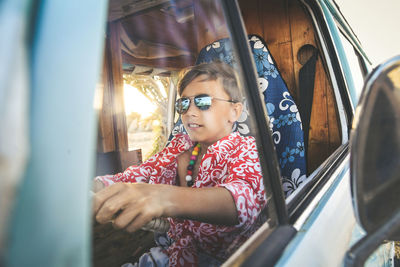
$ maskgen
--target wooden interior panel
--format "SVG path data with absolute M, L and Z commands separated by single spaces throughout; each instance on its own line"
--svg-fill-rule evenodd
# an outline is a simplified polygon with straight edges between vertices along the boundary
M 245 0 L 240 0 L 239 3 L 241 10 L 247 33 L 259 35 L 261 37 L 265 40 L 273 58 L 275 59 L 277 66 L 282 76 L 288 87 L 290 93 L 291 93 L 295 100 L 297 99 L 297 92 L 294 77 L 292 48 L 291 41 L 291 32 L 288 13 L 288 5 L 287 1 L 273 0 L 265 1 L 259 0 L 250 2 Z
M 318 48 L 319 46 L 311 19 L 299 1 L 261 0 L 252 1 L 244 0 L 239 0 L 239 4 L 241 9 L 246 28 L 248 34 L 256 34 L 264 38 L 272 55 L 274 58 L 284 80 L 297 105 L 299 105 L 299 71 L 302 66 L 297 59 L 297 55 L 300 48 L 306 44 L 310 44 Z M 314 94 L 310 125 L 308 153 L 308 172 L 310 173 L 317 167 L 339 146 L 341 142 L 340 131 L 336 108 L 336 104 L 330 80 L 323 63 L 323 58 L 320 53 L 316 66 L 316 70 Z
M 110 44 L 106 43 L 106 48 L 104 52 L 103 68 L 102 73 L 102 105 L 99 111 L 99 120 L 98 143 L 98 152 L 105 153 L 109 152 L 114 151 L 116 147 L 115 144 L 113 113 L 113 109 L 107 108 L 112 106 L 112 88 L 109 86 L 110 74 L 108 70 L 109 60 L 108 62 L 107 52 Z
M 140 164 L 142 160 L 141 151 L 128 151 L 128 143 L 126 119 L 124 101 L 124 94 L 122 66 L 122 59 L 119 32 L 119 22 L 113 22 L 109 24 L 109 34 L 106 40 L 103 82 L 104 86 L 103 95 L 103 107 L 100 113 L 99 124 L 99 147 L 98 152 L 103 153 L 107 153 L 117 151 L 118 155 L 117 159 L 118 163 L 114 169 L 121 171 L 131 164 Z
M 225 22 L 223 12 L 219 1 L 201 0 L 194 0 L 194 10 L 195 20 L 197 35 L 197 53 L 204 47 L 209 44 L 219 39 L 229 37 L 229 34 L 227 30 L 227 26 Z
M 241 12 L 242 17 L 246 27 L 247 33 L 252 33 L 257 34 L 260 36 L 264 36 L 263 25 L 263 24 L 258 23 L 263 20 L 261 19 L 262 14 L 262 10 L 260 10 L 260 9 L 262 5 L 260 5 L 260 1 L 250 1 L 238 0 Z
M 137 166 L 142 163 L 142 153 L 140 148 L 135 150 L 118 152 L 120 151 L 114 151 L 106 153 L 97 153 L 96 158 L 96 169 L 95 176 L 99 176 L 118 173 L 122 172 L 128 168 L 128 167 L 133 165 Z
M 298 52 L 300 48 L 307 44 L 310 44 L 316 47 L 313 28 L 311 22 L 304 11 L 297 1 L 289 1 L 289 16 L 291 29 L 292 47 L 294 77 L 293 78 L 295 81 L 297 94 L 300 98 L 299 91 L 299 72 L 302 66 L 298 60 Z
M 262 21 L 261 25 L 263 25 L 264 36 L 268 44 L 269 41 L 272 44 L 278 44 L 292 41 L 291 40 L 288 13 L 288 5 L 287 1 L 277 0 L 273 0 L 265 1 L 259 0 L 261 6 L 260 10 L 263 12 L 260 17 L 263 21 Z
M 185 51 L 191 53 L 191 55 L 174 56 L 163 58 L 148 59 L 144 58 L 138 58 L 131 55 L 123 54 L 123 58 L 124 62 L 136 65 L 142 65 L 151 67 L 162 68 L 170 70 L 175 70 L 192 65 L 195 63 L 197 52 L 197 45 L 195 23 L 194 25 L 193 19 L 183 23 L 178 23 L 175 17 L 162 11 L 158 7 L 147 12 L 142 13 L 122 19 L 121 23 L 128 35 L 134 43 L 136 43 L 141 40 L 157 45 L 164 45 Z
M 121 170 L 124 170 L 133 165 L 137 166 L 141 164 L 142 162 L 142 150 L 140 149 L 135 149 L 137 150 L 128 151 L 124 151 L 120 152 L 121 162 Z
M 151 11 L 124 19 L 121 22 L 128 34 L 134 41 L 145 40 L 154 43 L 168 45 L 187 50 L 196 48 L 196 37 L 193 33 L 194 29 L 193 21 L 189 21 L 184 23 L 178 23 L 174 17 L 166 14 L 157 9 Z M 195 53 L 195 49 L 191 52 Z
M 321 162 L 319 161 L 326 159 L 328 155 L 329 139 L 328 111 L 327 100 L 327 90 L 325 81 L 321 79 L 324 74 L 320 67 L 322 61 L 319 59 L 316 64 L 314 94 L 311 115 L 309 135 L 308 148 L 308 169 L 314 170 Z
M 111 74 L 111 78 L 109 81 L 109 85 L 112 89 L 113 95 L 113 105 L 112 105 L 114 113 L 114 125 L 116 141 L 116 147 L 118 151 L 127 151 L 128 147 L 127 128 L 125 115 L 124 94 L 123 81 L 122 60 L 120 38 L 120 33 L 119 22 L 113 22 L 109 24 L 109 36 L 106 41 L 109 42 L 109 46 L 110 50 L 108 54 L 110 64 L 109 66 L 109 70 Z
M 288 13 L 288 5 L 287 1 L 276 0 L 272 0 L 268 3 L 263 2 L 262 9 L 263 29 L 267 44 L 272 56 L 275 60 L 278 68 L 282 76 L 288 87 L 288 89 L 296 102 L 297 98 L 297 87 L 294 78 L 292 45 L 291 42 L 292 38 L 289 18 Z
M 296 77 L 293 66 L 294 64 L 294 57 L 292 47 L 292 42 L 286 42 L 275 45 L 279 53 L 273 57 L 277 63 L 277 66 L 280 72 L 282 77 L 286 84 L 291 95 L 296 103 L 298 103 L 299 97 L 298 88 L 298 84 L 296 84 L 295 77 Z
M 193 56 L 184 56 L 172 57 L 153 59 L 140 58 L 136 58 L 124 52 L 122 52 L 122 58 L 124 63 L 129 63 L 133 65 L 138 65 L 152 67 L 161 68 L 167 70 L 180 70 L 188 66 L 194 65 L 195 63 L 196 58 Z

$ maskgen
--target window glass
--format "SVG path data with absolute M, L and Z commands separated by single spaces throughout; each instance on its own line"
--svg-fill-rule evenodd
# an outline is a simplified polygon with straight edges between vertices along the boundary
M 137 1 L 131 5 L 124 5 L 121 1 L 111 0 L 108 17 L 108 27 L 103 70 L 103 105 L 100 113 L 97 164 L 98 179 L 108 186 L 114 182 L 166 184 L 197 188 L 206 187 L 225 188 L 224 193 L 234 214 L 231 221 L 225 221 L 227 216 L 217 217 L 227 209 L 212 213 L 208 212 L 205 219 L 199 215 L 178 216 L 192 221 L 182 222 L 175 218 L 158 218 L 131 234 L 123 230 L 114 229 L 112 223 L 95 223 L 93 237 L 93 261 L 95 266 L 119 266 L 128 262 L 134 263 L 151 248 L 156 246 L 153 231 L 169 231 L 170 240 L 165 235 L 160 239 L 166 247 L 176 242 L 167 253 L 178 253 L 178 261 L 189 261 L 183 256 L 188 252 L 190 256 L 217 264 L 223 263 L 267 220 L 267 210 L 265 189 L 270 194 L 270 187 L 264 186 L 256 141 L 259 132 L 255 126 L 253 109 L 248 106 L 248 92 L 242 87 L 242 69 L 234 49 L 219 1 L 193 1 L 189 0 L 159 1 Z M 184 72 L 194 65 L 196 69 L 181 80 Z M 190 198 L 180 201 L 179 206 L 194 201 Z M 186 237 L 179 234 L 183 226 L 188 233 Z M 201 144 L 199 151 L 194 148 L 196 142 Z M 277 73 L 276 69 L 270 68 L 271 76 Z M 192 244 L 196 250 L 187 251 Z M 259 40 L 254 38 L 250 41 L 254 44 Z M 203 208 L 214 207 L 214 203 Z M 270 220 L 272 226 L 276 221 Z M 120 176 L 114 174 L 124 172 Z
M 359 99 L 364 83 L 364 77 L 365 77 L 363 69 L 360 62 L 361 58 L 362 58 L 354 48 L 353 46 L 343 34 L 344 33 L 340 32 L 340 36 L 349 65 L 354 84 L 355 86 L 357 99 Z

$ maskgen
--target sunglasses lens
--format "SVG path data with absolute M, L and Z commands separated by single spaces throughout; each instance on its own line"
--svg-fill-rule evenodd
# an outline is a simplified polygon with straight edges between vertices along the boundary
M 176 101 L 175 106 L 177 113 L 182 114 L 183 114 L 188 110 L 190 103 L 190 99 L 188 98 L 181 98 Z
M 205 95 L 199 95 L 195 97 L 194 98 L 194 103 L 196 107 L 197 107 L 201 110 L 207 110 L 210 108 L 212 101 L 212 97 L 204 94 Z M 189 108 L 190 104 L 190 98 L 184 97 L 179 99 L 175 102 L 175 106 L 177 113 L 182 114 L 186 113 Z
M 201 110 L 206 110 L 210 108 L 212 101 L 212 97 L 207 95 L 199 95 L 194 98 L 194 104 Z

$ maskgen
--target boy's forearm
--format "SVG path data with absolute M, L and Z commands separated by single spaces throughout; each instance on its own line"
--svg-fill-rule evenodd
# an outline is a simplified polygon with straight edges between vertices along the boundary
M 172 186 L 168 186 L 166 194 L 166 201 L 165 203 L 166 207 L 164 217 L 174 217 L 195 220 L 214 224 L 227 225 L 234 225 L 238 223 L 237 211 L 233 197 L 227 189 L 221 187 L 205 188 L 187 188 Z
M 129 232 L 134 232 L 154 218 L 163 217 L 174 217 L 195 220 L 208 223 L 224 225 L 234 225 L 238 223 L 237 213 L 234 201 L 229 191 L 224 188 L 200 188 L 196 189 L 160 184 L 155 185 L 142 183 L 131 184 L 127 183 L 116 183 L 93 195 L 93 209 L 96 220 L 100 223 L 105 223 L 112 221 L 115 226 L 119 228 L 126 228 Z

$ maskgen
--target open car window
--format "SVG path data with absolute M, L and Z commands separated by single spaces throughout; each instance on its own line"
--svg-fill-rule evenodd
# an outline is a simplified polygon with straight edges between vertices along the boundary
M 242 134 L 254 136 L 260 142 L 260 128 L 256 126 L 254 110 L 249 104 L 249 92 L 260 101 L 268 118 L 266 128 L 270 131 L 275 151 L 270 148 L 270 154 L 262 157 L 271 161 L 273 152 L 281 175 L 269 179 L 275 179 L 287 199 L 302 199 L 308 192 L 305 185 L 315 183 L 322 163 L 328 159 L 347 138 L 347 123 L 334 74 L 329 66 L 332 62 L 318 27 L 310 9 L 299 1 L 288 2 L 264 1 L 260 6 L 257 1 L 250 2 L 238 1 L 244 24 L 248 35 L 247 39 L 250 56 L 254 62 L 259 92 L 255 92 L 253 88 L 243 88 L 244 72 L 236 46 L 231 39 L 221 4 L 217 1 L 164 1 L 158 5 L 126 8 L 117 1 L 110 1 L 109 18 L 102 81 L 104 85 L 103 98 L 103 107 L 100 114 L 97 166 L 96 175 L 120 172 L 132 165 L 138 165 L 165 147 L 174 135 L 185 130 L 174 110 L 174 102 L 178 98 L 177 85 L 179 74 L 183 68 L 206 62 L 217 60 L 227 63 L 236 69 L 246 108 L 234 128 Z M 271 187 L 266 185 L 267 196 L 271 197 Z
M 249 103 L 249 89 L 243 86 L 243 70 L 237 53 L 231 39 L 221 3 L 217 1 L 155 1 L 152 5 L 143 1 L 136 5 L 125 6 L 122 1 L 110 0 L 101 84 L 102 90 L 100 99 L 96 170 L 96 176 L 120 173 L 130 166 L 138 166 L 162 150 L 180 134 L 186 134 L 186 130 L 175 108 L 175 101 L 180 97 L 178 93 L 178 82 L 181 71 L 190 66 L 216 61 L 229 65 L 234 69 L 238 85 L 244 110 L 234 125 L 232 130 L 242 136 L 252 138 L 259 142 L 259 130 L 256 126 L 254 110 Z M 137 262 L 140 256 L 151 248 L 156 246 L 153 232 L 143 229 L 131 234 L 121 230 L 115 230 L 110 223 L 102 225 L 95 223 L 93 230 L 93 266 L 118 266 L 127 262 Z M 234 243 L 218 254 L 217 259 L 223 263 L 247 239 L 262 225 L 269 232 L 277 223 L 273 201 L 268 199 L 268 204 L 253 221 L 251 228 L 242 235 L 240 243 Z M 249 44 L 256 47 L 265 58 L 271 68 L 264 70 L 271 75 L 279 74 L 272 59 L 268 57 L 268 51 L 261 37 L 254 35 L 248 39 Z M 263 96 L 256 87 L 251 89 L 257 100 L 262 101 Z M 261 181 L 260 187 L 264 188 L 269 199 L 272 194 L 270 187 Z M 260 164 L 256 164 L 257 171 L 250 167 L 238 166 L 252 172 L 260 171 Z M 204 246 L 201 253 L 213 254 L 212 250 L 207 251 Z M 264 78 L 261 88 L 266 86 L 268 80 Z

